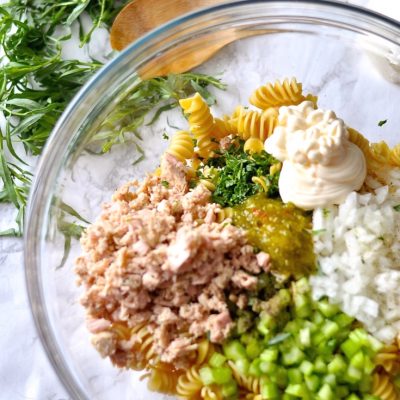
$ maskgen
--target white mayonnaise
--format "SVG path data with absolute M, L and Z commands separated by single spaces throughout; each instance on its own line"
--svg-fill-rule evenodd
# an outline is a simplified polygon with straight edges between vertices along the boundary
M 265 142 L 265 150 L 283 162 L 279 183 L 279 189 L 282 200 L 286 203 L 291 202 L 304 209 L 311 209 L 341 203 L 351 191 L 360 189 L 366 177 L 367 170 L 365 158 L 361 150 L 348 140 L 348 132 L 344 123 L 341 119 L 337 118 L 334 112 L 329 110 L 314 109 L 312 102 L 306 101 L 296 106 L 281 107 L 279 111 L 278 124 L 273 133 Z

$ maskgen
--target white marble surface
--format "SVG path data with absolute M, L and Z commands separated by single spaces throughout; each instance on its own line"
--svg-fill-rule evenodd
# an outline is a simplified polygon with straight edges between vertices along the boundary
M 60 383 L 49 362 L 38 339 L 29 308 L 24 279 L 24 271 L 22 255 L 22 240 L 11 238 L 1 238 L 0 243 L 0 389 L 0 400 L 11 400 L 25 399 L 30 400 L 61 400 L 70 398 Z M 371 0 L 369 6 L 378 11 L 400 19 L 400 3 L 396 0 Z M 0 208 L 0 228 L 9 215 L 6 210 Z M 355 0 L 350 2 L 360 5 L 366 5 L 368 0 Z M 257 76 L 253 79 L 257 82 Z M 349 112 L 349 118 L 353 117 Z M 133 395 L 132 400 L 137 398 Z

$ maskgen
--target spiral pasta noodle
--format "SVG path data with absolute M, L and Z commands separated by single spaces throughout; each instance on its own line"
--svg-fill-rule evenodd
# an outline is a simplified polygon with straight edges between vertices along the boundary
M 400 373 L 400 351 L 397 345 L 393 344 L 384 348 L 376 355 L 375 360 L 376 365 L 381 367 L 389 374 L 393 376 Z
M 250 98 L 250 103 L 258 108 L 265 110 L 271 107 L 276 107 L 293 105 L 297 105 L 306 99 L 302 92 L 302 84 L 297 82 L 295 78 L 290 79 L 292 80 L 286 79 L 281 82 L 277 79 L 274 84 L 270 83 L 260 87 L 254 91 Z
M 232 219 L 233 215 L 233 209 L 230 207 L 225 207 L 227 208 L 222 208 L 218 210 L 217 209 L 216 215 L 217 213 L 217 222 L 221 223 L 227 220 L 228 219 Z
M 172 365 L 164 363 L 159 363 L 152 367 L 150 372 L 143 377 L 148 378 L 148 386 L 149 390 L 172 395 L 177 393 L 177 386 L 178 380 L 182 373 L 181 371 L 175 369 Z
M 268 182 L 264 176 L 253 176 L 252 178 L 252 182 L 259 185 L 262 189 L 264 192 L 268 192 L 269 187 L 269 183 Z
M 134 345 L 132 349 L 133 360 L 129 364 L 129 368 L 136 370 L 142 370 L 149 366 L 149 364 L 157 361 L 157 356 L 156 356 L 154 340 L 153 336 L 149 330 L 146 323 L 143 323 L 131 329 L 131 337 L 134 336 Z
M 261 393 L 261 382 L 259 378 L 257 378 L 249 376 L 244 376 L 238 369 L 233 361 L 228 361 L 227 363 L 231 369 L 232 371 L 233 376 L 235 379 L 239 387 L 246 390 L 247 391 L 251 393 L 249 394 L 257 395 Z
M 188 132 L 184 131 L 179 131 L 174 134 L 171 140 L 171 142 L 166 152 L 170 154 L 180 161 L 184 163 L 188 160 L 192 158 L 194 154 L 194 145 L 192 137 Z
M 391 164 L 395 166 L 400 167 L 400 144 L 397 144 L 390 152 L 390 160 Z
M 399 394 L 397 389 L 394 384 L 391 380 L 389 375 L 385 372 L 376 372 L 373 376 L 372 390 L 372 394 L 379 397 L 382 400 L 399 400 Z
M 214 183 L 213 183 L 211 179 L 201 179 L 200 178 L 199 183 L 205 186 L 208 190 L 212 192 L 215 191 L 216 187 Z
M 260 139 L 251 137 L 248 139 L 247 139 L 244 145 L 244 150 L 245 152 L 249 152 L 250 154 L 259 153 L 263 150 L 264 150 L 264 145 L 262 141 Z
M 263 142 L 271 135 L 277 124 L 278 111 L 273 108 L 261 113 L 253 110 L 247 110 L 242 106 L 238 106 L 232 116 L 229 122 L 232 129 L 235 128 L 238 136 L 243 139 L 246 140 L 250 138 L 256 138 Z

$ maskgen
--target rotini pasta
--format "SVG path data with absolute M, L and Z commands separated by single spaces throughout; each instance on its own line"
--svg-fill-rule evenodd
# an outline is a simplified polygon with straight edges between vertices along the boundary
M 375 363 L 380 366 L 389 374 L 394 376 L 400 373 L 400 353 L 399 349 L 397 345 L 393 344 L 394 345 L 387 346 L 379 352 L 375 358 Z
M 265 110 L 271 107 L 276 107 L 293 105 L 297 105 L 306 99 L 302 92 L 302 84 L 297 82 L 295 78 L 290 79 L 292 80 L 286 79 L 281 83 L 278 79 L 274 84 L 268 83 L 254 91 L 250 98 L 250 103 L 255 106 L 263 110 Z
M 199 183 L 205 186 L 209 191 L 213 192 L 216 188 L 215 184 L 209 179 L 201 179 L 200 178 Z
M 194 145 L 192 136 L 188 132 L 184 131 L 179 131 L 174 134 L 171 140 L 170 145 L 166 151 L 168 153 L 174 156 L 175 158 L 184 163 L 188 160 L 192 158 L 194 154 Z
M 361 149 L 364 154 L 364 155 L 367 160 L 369 159 L 371 155 L 370 148 L 370 144 L 368 140 L 361 133 L 354 129 L 349 127 L 348 129 L 349 139 L 352 143 L 356 145 Z
M 154 340 L 152 335 L 148 329 L 147 325 L 144 323 L 132 328 L 131 333 L 131 339 L 134 335 L 134 344 L 131 351 L 132 359 L 129 364 L 129 368 L 136 370 L 142 370 L 148 367 L 152 363 L 157 362 L 157 358 L 155 350 Z
M 232 219 L 233 215 L 233 210 L 231 207 L 228 207 L 220 209 L 217 212 L 217 222 L 221 223 L 222 222 L 226 221 L 228 219 Z
M 180 100 L 179 102 L 185 114 L 189 115 L 188 119 L 189 123 L 190 129 L 197 141 L 198 153 L 201 157 L 207 158 L 218 148 L 218 144 L 214 142 L 215 137 L 211 136 L 215 126 L 213 117 L 208 106 L 198 92 L 193 97 Z
M 264 151 L 264 145 L 262 141 L 260 139 L 250 137 L 252 138 L 247 139 L 244 145 L 244 151 L 251 153 L 251 154 L 256 153 L 260 153 L 263 149 Z
M 386 142 L 382 141 L 377 143 L 372 143 L 370 149 L 370 158 L 366 161 L 370 161 L 371 167 L 374 169 L 379 169 L 383 167 L 384 166 L 389 164 L 391 159 L 391 151 L 389 147 Z
M 243 139 L 246 140 L 250 138 L 256 138 L 263 142 L 271 135 L 277 123 L 278 111 L 273 108 L 261 113 L 251 110 L 247 110 L 242 106 L 238 106 L 229 121 L 231 129 L 235 129 L 238 136 Z
M 247 391 L 251 393 L 249 394 L 257 395 L 261 393 L 261 382 L 259 378 L 249 376 L 245 376 L 241 373 L 240 372 L 233 361 L 228 361 L 227 363 L 231 369 L 234 377 L 239 387 L 246 390 Z
M 179 399 L 186 400 L 195 400 L 199 399 L 201 395 L 201 391 L 204 386 L 199 374 L 199 367 L 193 366 L 187 370 L 185 374 L 179 377 L 178 382 L 176 387 L 176 391 Z
M 399 393 L 393 382 L 391 380 L 390 376 L 385 372 L 376 372 L 373 376 L 372 390 L 372 394 L 379 397 L 382 400 L 399 400 Z
M 172 395 L 177 393 L 177 385 L 179 377 L 183 374 L 183 372 L 175 369 L 172 365 L 164 363 L 159 363 L 152 367 L 150 372 L 143 377 L 148 378 L 148 386 L 149 390 Z
M 397 144 L 390 152 L 390 160 L 391 164 L 395 166 L 400 167 L 400 144 Z
M 253 176 L 252 178 L 252 182 L 256 184 L 260 185 L 264 192 L 268 192 L 269 187 L 269 183 L 268 182 L 264 176 Z

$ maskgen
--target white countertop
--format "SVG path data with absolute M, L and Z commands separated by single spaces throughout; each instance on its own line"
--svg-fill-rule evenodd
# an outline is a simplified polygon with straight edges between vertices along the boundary
M 23 246 L 22 239 L 10 238 L 0 238 L 0 373 L 0 400 L 16 400 L 20 399 L 35 400 L 62 400 L 70 398 L 59 381 L 46 356 L 36 332 L 30 310 L 26 291 L 22 250 Z M 367 5 L 375 10 L 400 20 L 400 2 L 396 0 L 354 0 L 349 2 L 358 5 Z M 6 216 L 5 208 L 0 208 L 0 229 Z

